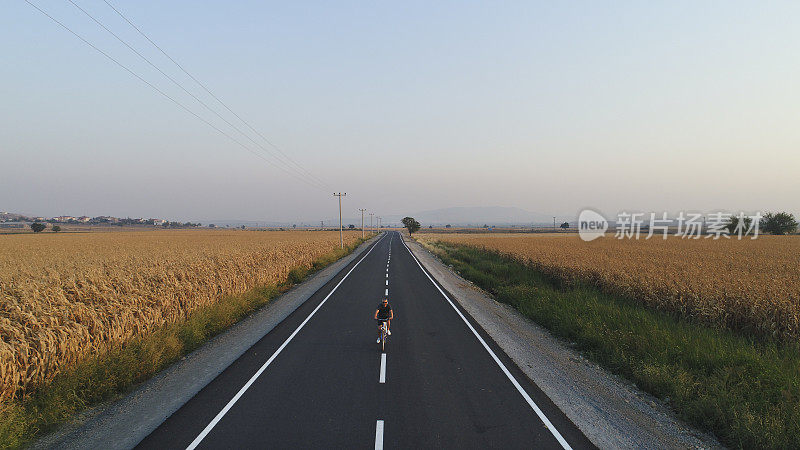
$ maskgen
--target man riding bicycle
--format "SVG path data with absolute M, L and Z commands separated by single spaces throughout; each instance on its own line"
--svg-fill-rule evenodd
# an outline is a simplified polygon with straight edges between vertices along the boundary
M 375 318 L 378 322 L 379 333 L 377 343 L 381 343 L 381 339 L 380 332 L 381 322 L 386 321 L 387 325 L 387 335 L 391 335 L 391 332 L 389 330 L 391 322 L 393 318 L 393 311 L 391 307 L 388 302 L 388 298 L 383 298 L 382 302 L 379 305 L 375 313 Z

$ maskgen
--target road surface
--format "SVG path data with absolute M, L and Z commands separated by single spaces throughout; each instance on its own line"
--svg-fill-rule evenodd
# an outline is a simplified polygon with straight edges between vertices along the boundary
M 592 448 L 591 443 L 513 363 L 424 271 L 396 232 L 387 232 L 317 293 L 243 355 L 139 444 L 139 448 L 435 448 Z M 376 345 L 377 330 L 373 315 L 381 297 L 388 296 L 395 315 L 385 353 Z

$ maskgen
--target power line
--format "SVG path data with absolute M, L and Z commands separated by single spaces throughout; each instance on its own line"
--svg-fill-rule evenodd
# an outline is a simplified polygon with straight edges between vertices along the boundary
M 166 73 L 160 68 L 96 18 L 72 0 L 66 0 L 74 6 L 98 25 L 110 34 L 134 53 L 178 87 L 212 113 L 254 144 L 278 161 L 278 165 L 284 164 L 287 170 L 295 171 L 301 177 L 306 176 L 282 160 L 229 121 L 191 92 L 185 88 L 182 84 Z M 312 178 L 311 181 L 321 189 L 325 188 L 324 184 Z
M 289 175 L 313 187 L 319 188 L 306 180 L 297 176 L 293 173 L 287 171 L 282 167 L 263 157 L 261 153 L 254 151 L 233 137 L 176 100 L 120 62 L 104 51 L 94 45 L 82 36 L 74 31 L 29 0 L 23 0 L 28 4 L 73 35 L 90 47 L 117 65 L 179 107 L 246 150 L 275 167 L 279 168 Z
M 326 187 L 328 187 L 326 183 L 307 170 L 288 155 L 280 148 L 269 140 L 265 136 L 252 126 L 218 97 L 203 83 L 195 77 L 158 45 L 145 33 L 107 0 L 103 1 L 143 37 L 149 42 L 185 74 L 201 87 L 207 93 L 245 125 L 249 129 L 264 140 L 270 146 L 284 156 L 287 161 L 291 163 L 308 176 L 312 178 Z

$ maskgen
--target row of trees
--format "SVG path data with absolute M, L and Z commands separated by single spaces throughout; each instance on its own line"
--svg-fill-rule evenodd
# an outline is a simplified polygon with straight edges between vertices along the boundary
M 798 222 L 792 214 L 785 212 L 780 212 L 776 213 L 766 213 L 758 223 L 760 232 L 776 235 L 782 235 L 795 233 L 798 228 Z M 737 216 L 733 216 L 726 226 L 727 230 L 732 234 L 739 228 L 746 230 L 750 229 L 752 225 L 752 218 L 746 216 L 741 219 Z
M 200 223 L 184 222 L 186 223 L 177 222 L 174 221 L 170 222 L 164 222 L 161 227 L 168 228 L 179 228 L 196 227 L 200 227 L 201 225 Z
M 776 235 L 794 234 L 798 229 L 798 222 L 792 214 L 787 212 L 780 212 L 774 213 L 770 212 L 761 217 L 758 225 L 761 232 Z M 411 217 L 406 217 L 402 219 L 403 225 L 407 228 L 410 235 L 420 229 L 420 223 Z M 734 215 L 727 225 L 727 229 L 731 234 L 735 233 L 740 224 L 740 218 Z M 746 230 L 750 228 L 752 224 L 752 218 L 745 216 L 741 226 Z M 565 229 L 569 228 L 569 223 L 565 222 L 559 227 Z M 450 228 L 449 224 L 444 228 Z M 488 228 L 488 224 L 483 227 Z
M 779 212 L 777 213 L 766 213 L 761 219 L 759 223 L 759 229 L 763 232 L 775 235 L 782 235 L 796 233 L 798 226 L 798 222 L 792 214 L 785 212 Z M 411 217 L 406 217 L 402 219 L 403 225 L 407 228 L 410 235 L 418 231 L 421 226 L 419 222 Z M 174 222 L 164 222 L 163 228 L 174 228 L 199 227 L 201 223 L 184 222 L 186 223 Z M 740 225 L 740 217 L 734 216 L 727 225 L 729 232 L 734 233 Z M 36 233 L 44 231 L 47 225 L 37 222 L 30 224 L 31 229 Z M 745 230 L 750 228 L 753 220 L 749 217 L 744 217 L 742 226 Z M 57 225 L 53 225 L 52 231 L 57 232 L 61 231 L 61 227 Z M 569 227 L 569 222 L 563 222 L 560 227 L 565 229 Z M 355 229 L 355 225 L 349 225 L 348 228 Z M 213 224 L 208 227 L 214 227 Z M 446 228 L 451 227 L 448 224 Z
M 195 223 L 187 222 L 183 223 L 179 222 L 166 222 L 161 226 L 164 228 L 180 228 L 195 227 L 199 227 L 202 225 L 199 223 Z M 29 225 L 33 232 L 38 233 L 43 231 L 48 227 L 45 223 L 35 222 Z M 54 232 L 59 232 L 63 229 L 58 225 L 53 225 L 51 230 Z

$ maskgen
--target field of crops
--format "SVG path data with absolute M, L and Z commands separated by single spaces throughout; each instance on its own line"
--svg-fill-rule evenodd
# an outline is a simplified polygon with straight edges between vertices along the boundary
M 339 247 L 339 233 L 329 231 L 284 231 L 159 230 L 151 231 L 103 233 L 0 235 L 0 401 L 18 396 L 28 388 L 50 380 L 60 368 L 74 363 L 90 353 L 101 352 L 109 346 L 146 333 L 162 325 L 180 320 L 196 308 L 216 302 L 225 295 L 238 294 L 259 286 L 284 281 L 291 268 L 311 265 L 312 261 Z M 351 231 L 345 234 L 345 244 L 354 243 L 360 236 L 360 232 Z
M 604 238 L 585 243 L 577 235 L 535 234 L 440 234 L 417 234 L 417 239 L 424 243 L 439 241 L 462 244 L 499 251 L 523 260 L 549 275 L 565 281 L 581 280 L 596 284 L 605 290 L 644 302 L 653 307 L 674 312 L 712 324 L 723 324 L 728 327 L 793 340 L 800 338 L 800 236 L 761 236 L 756 240 L 683 240 L 679 238 L 639 240 Z

